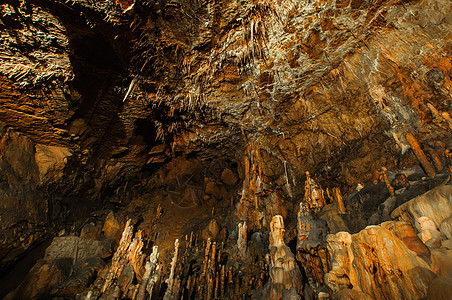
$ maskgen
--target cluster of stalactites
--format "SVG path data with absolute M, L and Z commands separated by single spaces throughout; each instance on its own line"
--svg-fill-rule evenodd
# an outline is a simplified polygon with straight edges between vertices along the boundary
M 315 212 L 319 212 L 323 206 L 324 207 L 326 205 L 326 201 L 324 196 L 324 192 L 320 186 L 320 185 L 315 182 L 311 177 L 308 171 L 307 173 L 306 171 L 305 192 L 303 200 L 309 209 Z
M 244 161 L 244 170 L 245 174 L 243 182 L 242 193 L 241 198 L 238 204 L 238 209 L 239 219 L 244 220 L 249 219 L 250 215 L 250 209 L 259 210 L 259 201 L 258 194 L 262 192 L 263 190 L 262 172 L 258 164 L 259 158 L 259 151 L 253 148 L 253 144 L 249 144 L 246 149 Z

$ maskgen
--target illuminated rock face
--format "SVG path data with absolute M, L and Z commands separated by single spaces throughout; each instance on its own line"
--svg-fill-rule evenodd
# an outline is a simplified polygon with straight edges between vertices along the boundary
M 269 271 L 270 275 L 270 280 L 267 287 L 268 289 L 267 299 L 280 299 L 286 297 L 292 299 L 302 299 L 298 294 L 302 294 L 302 276 L 297 264 L 294 256 L 289 247 L 284 244 L 284 222 L 282 216 L 277 215 L 272 218 L 270 236 L 270 241 L 269 246 L 270 250 L 271 262 Z
M 447 236 L 447 225 L 442 226 L 444 233 L 442 234 L 430 217 L 441 224 L 447 224 L 450 216 L 449 205 L 445 205 L 452 194 L 449 185 L 443 185 L 415 198 L 399 207 L 393 212 L 393 216 L 406 221 L 391 221 L 385 222 L 378 226 L 369 226 L 355 235 L 344 232 L 328 235 L 326 239 L 331 269 L 325 276 L 325 284 L 338 295 L 342 295 L 341 290 L 351 289 L 374 299 L 396 298 L 401 299 L 422 299 L 429 295 L 448 295 L 447 288 L 443 285 L 452 272 L 452 253 L 446 245 L 449 240 Z M 416 224 L 416 229 L 410 224 Z
M 426 296 L 428 286 L 436 276 L 431 270 L 430 266 L 425 260 L 409 249 L 405 243 L 390 231 L 386 226 L 398 226 L 398 224 L 383 223 L 382 226 L 370 226 L 356 234 L 339 233 L 327 237 L 328 249 L 333 269 L 325 275 L 327 285 L 336 292 L 344 288 L 353 287 L 354 290 L 365 293 L 374 299 L 385 299 L 394 297 L 400 299 L 420 299 Z
M 171 279 L 172 287 L 215 298 L 215 293 L 231 296 L 268 286 L 270 262 L 263 259 L 271 242 L 285 263 L 297 270 L 291 250 L 304 271 L 303 288 L 296 283 L 286 284 L 286 272 L 274 267 L 273 281 L 286 288 L 273 290 L 272 297 L 301 295 L 320 298 L 336 293 L 339 297 L 414 298 L 437 294 L 438 290 L 427 290 L 435 275 L 446 276 L 452 235 L 450 184 L 403 203 L 433 187 L 423 177 L 440 180 L 446 170 L 452 170 L 451 109 L 452 70 L 451 1 L 431 0 L 396 2 L 277 0 L 171 1 L 27 1 L 1 2 L 0 6 L 0 270 L 8 267 L 34 246 L 56 232 L 81 235 L 81 228 L 70 226 L 89 216 L 104 223 L 95 225 L 91 237 L 106 236 L 119 242 L 119 235 L 130 212 L 148 233 L 146 245 L 162 240 L 172 245 L 177 234 L 187 235 L 186 230 L 206 229 L 189 243 L 193 247 L 207 238 L 217 239 L 213 257 L 208 257 L 210 274 L 191 276 L 199 266 L 188 266 L 192 254 L 198 261 L 199 250 L 181 250 L 183 270 L 191 279 L 186 283 L 182 273 Z M 405 169 L 420 164 L 425 172 L 420 178 L 391 172 L 396 169 Z M 189 213 L 172 214 L 171 209 L 202 211 L 208 205 L 210 215 L 197 218 Z M 153 231 L 161 215 L 182 223 Z M 378 199 L 364 199 L 380 184 L 384 189 Z M 165 199 L 170 208 L 141 209 Z M 272 223 L 274 231 L 285 228 L 285 240 L 278 233 L 268 241 Z M 108 218 L 97 213 L 107 207 L 115 209 Z M 241 259 L 240 263 L 225 263 L 227 254 Z M 145 297 L 148 283 L 133 290 Z M 152 194 L 149 201 L 133 202 L 148 192 Z M 152 269 L 147 281 L 158 289 Z M 439 287 L 448 282 L 439 277 L 432 286 Z M 307 206 L 296 215 L 302 198 Z M 243 274 L 238 270 L 246 264 L 253 264 Z M 376 187 L 369 187 L 368 181 L 375 177 Z M 272 222 L 275 215 L 281 215 L 280 223 Z M 212 223 L 196 226 L 207 218 Z
M 434 229 L 441 228 L 443 222 L 449 222 L 449 218 L 452 214 L 452 187 L 449 185 L 445 185 L 434 189 L 400 206 L 392 212 L 391 217 L 410 222 L 420 230 L 418 231 L 422 231 L 423 227 L 421 224 L 425 223 L 427 228 L 424 228 L 427 230 L 431 228 Z M 450 237 L 447 228 L 444 233 Z

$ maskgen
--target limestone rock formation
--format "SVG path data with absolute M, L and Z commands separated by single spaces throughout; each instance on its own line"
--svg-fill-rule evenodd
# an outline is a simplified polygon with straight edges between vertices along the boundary
M 363 293 L 372 299 L 398 298 L 403 299 L 421 299 L 427 296 L 433 299 L 447 295 L 447 286 L 445 277 L 452 275 L 452 252 L 446 247 L 442 247 L 442 242 L 447 239 L 448 220 L 450 216 L 450 206 L 448 200 L 452 194 L 449 185 L 441 185 L 403 204 L 393 211 L 392 216 L 404 221 L 393 221 L 385 222 L 378 226 L 369 226 L 355 234 L 341 232 L 327 236 L 327 245 L 331 268 L 325 276 L 325 284 L 339 297 L 348 297 L 343 293 Z M 443 234 L 439 231 L 436 223 L 443 224 Z
M 271 263 L 269 267 L 270 280 L 266 288 L 268 289 L 266 299 L 301 299 L 302 289 L 302 277 L 294 256 L 289 247 L 286 246 L 284 242 L 284 222 L 282 216 L 277 215 L 272 218 L 269 248 L 270 248 Z
M 452 136 L 452 42 L 452 2 L 441 0 L 394 1 L 246 0 L 132 0 L 68 1 L 6 0 L 0 3 L 0 274 L 0 296 L 25 298 L 55 297 L 99 299 L 164 297 L 168 299 L 308 298 L 405 299 L 445 297 L 451 269 L 452 233 Z
M 328 249 L 332 267 L 330 272 L 325 275 L 325 282 L 332 290 L 336 292 L 344 288 L 351 288 L 359 292 L 363 292 L 373 299 L 386 299 L 390 298 L 407 299 L 420 299 L 425 297 L 429 285 L 436 276 L 432 271 L 428 263 L 407 247 L 403 241 L 386 228 L 389 224 L 382 223 L 382 226 L 370 226 L 358 233 L 353 235 L 346 233 L 338 233 L 327 237 Z
M 415 198 L 395 209 L 391 215 L 394 218 L 410 222 L 414 225 L 418 220 L 418 219 L 423 217 L 433 221 L 436 228 L 441 228 L 441 224 L 452 215 L 452 185 L 443 185 Z
M 325 238 L 328 233 L 327 223 L 324 220 L 317 218 L 315 213 L 309 208 L 309 204 L 304 201 L 300 203 L 300 209 L 298 213 L 297 240 L 297 259 L 301 262 L 310 281 L 315 282 L 323 283 L 324 274 L 327 270 L 327 261 L 325 245 Z

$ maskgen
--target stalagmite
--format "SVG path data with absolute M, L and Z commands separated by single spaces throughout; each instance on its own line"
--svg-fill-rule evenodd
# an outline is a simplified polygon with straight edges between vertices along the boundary
M 167 290 L 165 294 L 163 299 L 166 300 L 178 299 L 180 287 L 180 280 L 177 278 L 175 278 L 175 271 L 178 258 L 179 247 L 180 243 L 179 244 L 179 239 L 175 239 L 175 250 L 173 258 L 171 264 L 170 274 L 168 279 L 166 280 L 167 286 Z
M 191 297 L 193 289 L 192 290 L 193 284 L 192 286 L 193 282 L 192 283 L 193 279 L 193 276 L 188 276 L 185 289 L 186 289 L 187 293 L 188 299 L 191 299 Z
M 251 222 L 251 224 L 259 224 L 260 214 L 259 197 L 263 194 L 264 190 L 263 176 L 262 171 L 259 165 L 260 159 L 259 151 L 255 145 L 249 142 L 245 151 L 244 160 L 244 177 L 241 197 L 237 207 L 237 213 L 240 220 L 243 221 L 247 220 Z
M 205 250 L 205 255 L 203 265 L 203 275 L 205 275 L 207 274 L 207 270 L 209 257 L 211 242 L 210 237 L 207 241 L 207 242 Z
M 117 250 L 114 255 L 112 260 L 112 264 L 109 272 L 102 288 L 101 291 L 103 294 L 111 284 L 112 280 L 116 277 L 120 267 L 119 263 L 122 255 L 124 255 L 129 245 L 132 236 L 133 226 L 130 224 L 132 220 L 128 220 L 126 224 Z
M 141 280 L 141 274 L 143 262 L 145 257 L 142 254 L 143 242 L 141 229 L 135 235 L 134 239 L 132 241 L 131 246 L 132 246 L 130 250 L 129 249 L 130 256 L 129 254 L 130 263 L 138 280 Z
M 220 295 L 222 299 L 224 296 L 226 280 L 226 273 L 224 264 L 221 268 L 220 277 Z
M 208 276 L 207 279 L 207 293 L 206 298 L 207 300 L 211 300 L 212 298 L 213 284 L 214 286 L 213 278 L 210 276 Z
M 158 246 L 154 246 L 153 251 L 150 256 L 148 261 L 146 263 L 145 268 L 145 272 L 141 283 L 139 289 L 136 299 L 141 300 L 142 300 L 146 299 L 145 295 L 146 289 L 149 283 L 149 279 L 153 276 L 155 275 L 155 271 L 157 270 L 157 262 L 159 255 L 158 250 Z M 152 295 L 150 292 L 150 297 L 152 297 Z
M 436 176 L 436 172 L 428 160 L 425 154 L 421 148 L 419 144 L 415 138 L 411 133 L 406 134 L 406 139 L 410 145 L 414 153 L 419 161 L 423 167 L 427 175 L 432 178 Z
M 285 233 L 284 222 L 282 216 L 277 215 L 272 218 L 270 226 L 270 241 L 269 245 L 271 261 L 270 264 L 270 280 L 264 288 L 264 293 L 266 293 L 266 298 L 271 299 L 281 299 L 281 297 L 292 297 L 289 299 L 301 299 L 300 294 L 302 294 L 302 276 L 294 257 L 289 247 L 286 246 L 284 240 L 284 231 Z
M 150 296 L 150 297 L 153 295 L 154 287 L 157 286 L 160 281 L 161 270 L 160 265 L 157 265 L 154 272 L 154 275 L 151 276 L 146 287 L 146 290 Z M 156 292 L 157 295 L 158 293 L 159 289 L 157 289 Z
M 230 266 L 228 272 L 228 284 L 232 284 L 233 282 L 233 268 L 234 267 Z
M 214 264 L 216 260 L 215 258 L 216 254 L 216 243 L 215 241 L 212 245 L 211 256 L 210 260 L 211 264 Z
M 278 215 L 277 215 L 275 216 L 274 216 L 270 225 L 270 242 L 269 246 L 270 248 L 275 247 L 279 247 L 285 245 L 284 240 L 284 233 L 285 231 L 284 224 L 282 216 Z
M 246 220 L 248 213 L 248 207 L 247 198 L 250 191 L 249 192 L 250 186 L 252 189 L 252 180 L 251 178 L 252 174 L 250 174 L 251 157 L 251 145 L 249 144 L 246 149 L 244 157 L 244 170 L 245 174 L 244 178 L 240 201 L 239 201 L 237 209 L 239 217 L 242 220 Z
M 207 299 L 212 299 L 214 292 L 216 281 L 216 245 L 215 241 L 212 245 L 211 252 L 211 256 L 209 259 L 208 263 L 207 280 Z
M 124 268 L 129 266 L 132 270 L 132 277 L 135 276 L 139 277 L 142 275 L 140 273 L 143 260 L 141 259 L 143 258 L 141 250 L 143 246 L 141 231 L 138 231 L 133 239 L 133 225 L 131 225 L 131 220 L 128 220 L 125 226 L 118 248 L 113 257 L 111 267 L 106 279 L 101 289 L 101 292 L 104 293 L 121 274 Z
M 213 298 L 218 299 L 219 295 L 220 287 L 220 275 L 217 271 L 215 278 L 215 297 Z
M 247 227 L 246 222 L 244 222 L 238 224 L 238 232 L 237 247 L 239 256 L 243 259 L 246 257 L 247 245 Z
M 300 209 L 298 213 L 297 240 L 297 260 L 301 262 L 309 279 L 314 282 L 323 283 L 323 274 L 327 271 L 326 256 L 324 241 L 327 233 L 328 232 L 326 222 L 315 217 L 315 213 L 310 210 L 308 204 L 303 201 L 300 204 Z

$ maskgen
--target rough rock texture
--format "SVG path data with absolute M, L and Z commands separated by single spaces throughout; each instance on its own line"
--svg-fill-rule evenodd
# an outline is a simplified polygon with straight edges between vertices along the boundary
M 39 182 L 39 169 L 35 159 L 34 146 L 28 137 L 16 132 L 2 132 L 1 145 L 2 155 L 0 156 L 1 174 L 0 188 L 1 206 L 0 215 L 2 224 L 0 234 L 1 240 L 0 253 L 0 261 L 5 262 L 13 260 L 25 250 L 34 242 L 43 238 L 46 234 L 47 229 L 43 225 L 47 224 L 49 213 L 49 207 L 42 190 L 38 190 L 37 186 Z
M 330 258 L 330 270 L 325 276 L 325 283 L 336 295 L 339 299 L 352 297 L 348 289 L 365 294 L 372 299 L 385 299 L 389 298 L 406 299 L 441 299 L 447 295 L 447 279 L 452 273 L 452 251 L 442 245 L 449 239 L 438 230 L 436 223 L 442 224 L 445 220 L 449 220 L 451 212 L 448 200 L 452 194 L 451 185 L 441 185 L 401 205 L 393 211 L 392 216 L 403 221 L 393 221 L 385 222 L 378 226 L 369 226 L 357 233 L 352 235 L 346 231 L 327 236 L 327 245 Z M 443 230 L 447 232 L 447 225 L 443 225 Z
M 270 274 L 270 280 L 268 284 L 268 292 L 267 299 L 279 299 L 281 298 L 300 299 L 302 298 L 298 295 L 302 293 L 302 278 L 301 273 L 296 262 L 293 254 L 284 242 L 284 224 L 282 216 L 278 215 L 273 217 L 271 224 L 271 233 L 269 246 L 270 248 L 271 263 L 269 272 Z
M 335 274 L 339 283 L 332 289 L 345 297 L 425 297 L 432 272 L 442 274 L 451 249 L 450 186 L 446 185 L 425 196 L 436 200 L 405 202 L 446 180 L 445 171 L 452 170 L 451 108 L 452 68 L 452 3 L 441 0 L 387 1 L 228 0 L 224 1 L 142 0 L 63 1 L 5 0 L 0 6 L 0 271 L 11 266 L 36 245 L 56 233 L 100 237 L 97 229 L 90 234 L 86 224 L 100 225 L 107 236 L 118 241 L 124 220 L 133 219 L 145 235 L 146 248 L 158 243 L 163 254 L 173 248 L 174 240 L 205 229 L 203 234 L 181 244 L 184 251 L 175 279 L 180 276 L 181 294 L 205 296 L 251 294 L 269 280 L 265 268 L 266 235 L 275 214 L 286 219 L 285 243 L 296 252 L 310 283 L 304 286 L 303 296 L 322 298 L 330 291 L 322 283 L 324 273 Z M 358 264 L 328 271 L 325 234 L 337 233 L 330 250 L 356 255 Z M 406 223 L 363 228 L 392 218 L 407 221 L 420 231 L 409 230 Z M 360 272 L 370 278 L 374 265 L 378 276 L 367 283 L 344 274 Z M 414 282 L 411 273 L 404 279 L 389 271 L 390 267 L 399 272 L 419 269 L 419 281 Z M 313 211 L 306 210 L 297 218 L 298 203 L 305 197 Z M 396 174 L 418 163 L 423 167 L 414 173 Z M 393 260 L 392 255 L 406 255 L 406 265 Z M 233 263 L 238 239 L 241 246 L 239 261 Z M 35 295 L 49 295 L 50 283 Z M 374 260 L 365 256 L 370 248 L 376 249 Z M 381 241 L 391 242 L 395 248 L 385 248 Z M 113 214 L 105 221 L 110 208 L 122 215 Z M 341 205 L 338 194 L 341 190 L 345 200 Z M 124 283 L 136 282 L 124 275 Z M 238 235 L 237 223 L 245 224 Z M 130 296 L 139 288 L 131 285 Z M 207 248 L 205 238 L 214 240 Z M 384 282 L 393 283 L 396 288 L 385 286 Z M 352 242 L 342 245 L 341 237 Z M 349 236 L 339 230 L 351 230 Z M 119 291 L 112 288 L 110 297 Z
M 51 261 L 39 260 L 26 276 L 21 284 L 18 288 L 7 296 L 6 299 L 22 299 L 26 298 L 31 299 L 36 299 L 48 297 L 53 286 L 61 283 L 68 278 L 71 269 L 72 259 L 60 259 Z
M 391 217 L 410 222 L 414 225 L 417 220 L 422 217 L 427 217 L 435 223 L 436 228 L 440 228 L 443 221 L 447 219 L 449 223 L 448 219 L 452 214 L 452 185 L 442 185 L 420 196 L 415 198 L 400 206 L 392 212 Z M 444 225 L 443 227 L 446 233 L 448 226 Z
M 404 241 L 400 239 L 385 227 L 392 226 L 392 224 L 384 223 L 380 226 L 370 226 L 358 233 L 353 235 L 344 232 L 333 235 L 327 236 L 328 247 L 332 268 L 330 272 L 325 275 L 326 284 L 335 292 L 345 288 L 353 287 L 353 289 L 367 294 L 373 299 L 386 299 L 390 298 L 405 299 L 420 299 L 425 297 L 429 285 L 436 276 L 431 270 L 428 263 L 405 245 Z
M 45 259 L 73 258 L 75 262 L 79 259 L 84 259 L 96 256 L 103 258 L 107 257 L 111 255 L 111 251 L 112 241 L 108 239 L 101 241 L 93 239 L 86 239 L 75 236 L 67 236 L 63 237 L 56 237 L 49 246 L 46 250 Z

